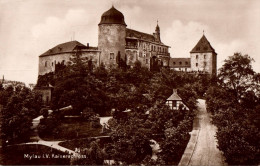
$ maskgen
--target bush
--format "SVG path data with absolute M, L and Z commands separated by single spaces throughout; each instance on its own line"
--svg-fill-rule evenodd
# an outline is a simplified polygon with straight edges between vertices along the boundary
M 259 164 L 260 160 L 259 159 L 259 152 L 260 154 L 259 145 L 260 135 L 258 130 L 255 128 L 250 128 L 250 126 L 246 126 L 242 125 L 239 123 L 232 123 L 222 128 L 219 128 L 217 133 L 217 137 L 219 145 L 218 148 L 222 151 L 223 151 L 228 163 L 232 165 L 248 165 Z

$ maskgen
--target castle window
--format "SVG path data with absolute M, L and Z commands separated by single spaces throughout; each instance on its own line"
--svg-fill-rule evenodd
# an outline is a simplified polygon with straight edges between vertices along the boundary
M 47 67 L 48 63 L 47 60 L 45 63 L 45 67 Z
M 186 60 L 185 64 L 188 65 L 188 62 Z
M 46 99 L 46 104 L 49 104 L 49 96 L 47 96 Z
M 179 62 L 180 65 L 182 65 L 182 62 Z
M 198 63 L 196 63 L 196 67 L 198 67 Z
M 110 60 L 114 59 L 114 53 L 110 53 Z
M 196 55 L 196 59 L 198 59 L 198 55 Z
M 177 62 L 173 62 L 173 65 L 177 64 L 175 63 Z
M 206 59 L 206 55 L 204 55 L 204 59 Z

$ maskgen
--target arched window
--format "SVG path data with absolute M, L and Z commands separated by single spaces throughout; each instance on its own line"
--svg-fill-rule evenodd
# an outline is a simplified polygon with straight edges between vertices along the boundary
M 47 60 L 45 63 L 45 67 L 47 67 L 48 63 Z

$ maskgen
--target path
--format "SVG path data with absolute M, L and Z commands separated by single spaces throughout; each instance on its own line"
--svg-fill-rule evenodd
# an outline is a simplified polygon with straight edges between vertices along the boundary
M 198 134 L 197 141 L 196 145 L 189 163 L 188 165 L 196 166 L 215 165 L 228 165 L 224 162 L 224 158 L 221 152 L 217 147 L 217 140 L 215 137 L 217 129 L 211 122 L 210 115 L 206 110 L 205 100 L 199 99 L 198 102 L 198 112 L 197 116 L 199 124 L 199 126 L 193 126 L 200 129 Z
M 69 152 L 67 153 L 75 155 L 77 154 L 76 152 L 66 148 L 59 145 L 58 144 L 63 141 L 48 141 L 40 140 L 36 142 L 32 142 L 24 143 L 25 144 L 29 144 L 40 145 L 44 145 L 63 152 Z
M 53 148 L 60 151 L 65 152 L 67 152 L 74 155 L 78 154 L 74 151 L 59 145 L 60 142 L 65 142 L 63 141 L 47 141 L 43 140 L 39 137 L 37 128 L 40 122 L 40 121 L 43 117 L 44 116 L 40 116 L 36 118 L 32 121 L 33 126 L 30 128 L 34 130 L 33 131 L 31 138 L 32 142 L 22 143 L 23 144 L 27 144 L 42 145 L 49 146 L 47 147 Z M 97 138 L 108 137 L 110 136 L 100 136 L 96 137 L 91 137 L 93 138 Z M 107 121 L 110 117 L 109 118 L 105 118 Z M 68 141 L 70 140 L 65 140 Z
M 32 142 L 24 143 L 22 144 L 29 144 L 40 145 L 44 145 L 49 147 L 63 152 L 67 152 L 74 155 L 78 154 L 76 152 L 66 148 L 59 145 L 58 144 L 64 141 L 47 141 L 43 140 L 39 137 L 37 128 L 40 122 L 40 121 L 43 117 L 44 116 L 40 116 L 32 120 L 33 127 L 32 125 L 31 129 L 33 129 L 33 134 L 32 132 L 31 140 L 33 140 Z

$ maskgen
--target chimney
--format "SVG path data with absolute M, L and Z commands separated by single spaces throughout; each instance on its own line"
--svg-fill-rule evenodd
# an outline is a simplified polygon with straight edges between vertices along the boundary
M 89 48 L 89 43 L 87 43 L 87 48 Z

